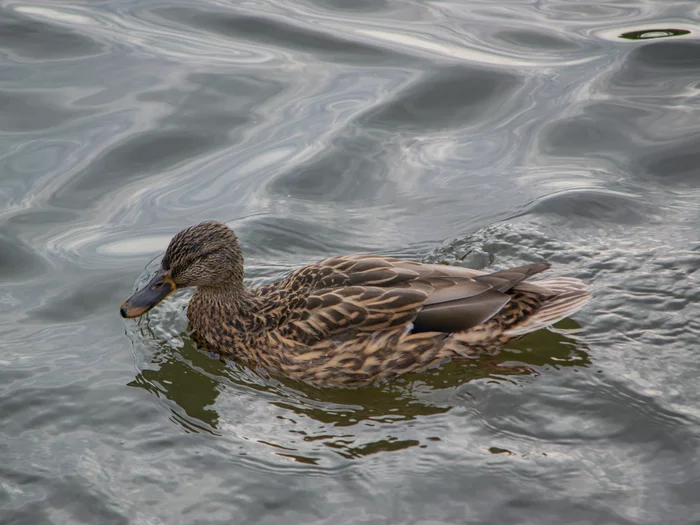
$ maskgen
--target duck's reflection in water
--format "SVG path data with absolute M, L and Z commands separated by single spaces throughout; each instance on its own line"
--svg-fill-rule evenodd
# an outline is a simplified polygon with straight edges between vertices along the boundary
M 283 441 L 282 432 L 276 432 L 273 439 L 257 439 L 263 443 L 279 449 L 278 454 L 304 463 L 315 463 L 319 459 L 299 454 L 299 442 L 320 444 L 347 458 L 423 445 L 418 439 L 404 439 L 395 435 L 395 424 L 448 412 L 459 402 L 458 388 L 466 383 L 477 380 L 487 380 L 497 383 L 544 373 L 550 368 L 590 366 L 591 361 L 582 343 L 568 335 L 579 326 L 572 320 L 568 319 L 557 324 L 558 330 L 541 330 L 509 344 L 500 354 L 474 360 L 454 361 L 422 373 L 408 375 L 389 383 L 358 389 L 340 389 L 320 388 L 247 368 L 230 361 L 223 361 L 213 354 L 198 350 L 187 337 L 183 348 L 175 349 L 167 345 L 159 345 L 146 365 L 128 385 L 143 389 L 170 402 L 171 420 L 188 432 L 205 432 L 214 435 L 226 434 L 228 403 L 219 403 L 226 396 L 251 397 L 273 409 L 273 418 L 285 426 L 292 424 L 294 437 L 291 444 Z M 381 439 L 357 443 L 355 428 L 380 427 L 384 424 L 393 425 L 394 432 L 380 435 Z M 268 409 L 262 417 L 271 417 Z

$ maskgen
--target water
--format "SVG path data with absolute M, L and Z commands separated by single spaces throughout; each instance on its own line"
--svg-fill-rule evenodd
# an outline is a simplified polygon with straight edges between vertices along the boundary
M 458 2 L 303 0 L 295 2 L 77 1 L 2 2 L 0 10 L 0 177 L 0 453 L 0 522 L 10 524 L 130 523 L 154 525 L 184 523 L 330 524 L 551 523 L 691 524 L 700 522 L 700 387 L 698 383 L 700 229 L 700 125 L 697 116 L 700 50 L 693 2 Z M 241 237 L 251 283 L 267 282 L 306 262 L 339 253 L 370 252 L 493 269 L 547 258 L 558 274 L 580 277 L 594 286 L 594 300 L 571 319 L 512 344 L 498 358 L 472 365 L 455 364 L 373 388 L 349 392 L 317 389 L 226 363 L 194 348 L 186 332 L 186 292 L 139 321 L 122 321 L 117 307 L 152 271 L 172 234 L 204 218 L 228 221 Z

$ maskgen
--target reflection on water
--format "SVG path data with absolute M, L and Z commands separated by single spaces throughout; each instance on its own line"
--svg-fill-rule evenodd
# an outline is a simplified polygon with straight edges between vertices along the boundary
M 690 31 L 685 29 L 653 29 L 651 30 L 644 30 L 627 32 L 620 35 L 620 38 L 632 40 L 646 40 L 671 37 L 676 36 L 681 36 L 690 34 Z
M 262 370 L 253 371 L 230 361 L 225 362 L 217 355 L 198 350 L 187 336 L 180 348 L 159 344 L 146 366 L 128 385 L 142 389 L 171 401 L 172 420 L 188 432 L 206 432 L 221 436 L 222 423 L 227 417 L 227 407 L 217 408 L 217 399 L 244 391 L 252 395 L 265 393 L 271 404 L 280 409 L 275 418 L 291 424 L 281 425 L 291 437 L 285 440 L 279 428 L 272 428 L 270 436 L 255 437 L 259 442 L 281 450 L 278 454 L 317 465 L 321 458 L 312 456 L 319 446 L 328 447 L 344 458 L 351 459 L 379 452 L 393 451 L 415 446 L 424 446 L 419 439 L 401 440 L 381 430 L 383 424 L 412 421 L 425 416 L 447 413 L 451 407 L 450 399 L 457 394 L 458 387 L 471 381 L 480 380 L 494 383 L 539 374 L 538 370 L 557 369 L 561 367 L 588 367 L 592 363 L 583 346 L 567 336 L 579 327 L 574 321 L 568 319 L 559 323 L 557 330 L 541 330 L 509 344 L 499 356 L 448 363 L 424 373 L 408 375 L 387 384 L 361 389 L 337 389 L 319 388 L 278 376 L 271 376 Z M 153 322 L 163 322 L 159 315 L 156 321 L 141 322 L 136 337 L 152 338 L 155 332 L 147 326 Z M 312 434 L 306 431 L 310 419 L 320 424 Z M 438 436 L 426 436 L 427 440 L 439 440 Z
M 216 379 L 216 375 L 221 375 L 221 363 L 213 359 L 202 358 L 189 345 L 177 352 L 165 347 L 155 355 L 152 363 L 155 368 L 143 370 L 127 385 L 142 388 L 159 397 L 164 397 L 177 405 L 178 409 L 172 411 L 174 421 L 182 426 L 187 432 L 212 431 L 217 427 L 218 413 L 212 408 L 219 393 L 220 384 Z M 193 362 L 187 359 L 191 357 L 199 358 Z

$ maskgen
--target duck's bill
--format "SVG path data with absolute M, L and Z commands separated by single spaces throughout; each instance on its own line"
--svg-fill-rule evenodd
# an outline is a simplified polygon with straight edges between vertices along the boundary
M 120 312 L 122 317 L 127 318 L 133 318 L 138 317 L 146 313 L 177 289 L 173 280 L 166 274 L 162 272 L 158 272 L 150 282 L 142 289 L 134 294 L 121 305 Z

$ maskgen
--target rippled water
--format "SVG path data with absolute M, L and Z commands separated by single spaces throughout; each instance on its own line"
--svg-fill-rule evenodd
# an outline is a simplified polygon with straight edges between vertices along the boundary
M 0 522 L 9 524 L 380 523 L 560 523 L 689 524 L 700 521 L 699 285 L 700 249 L 700 47 L 694 2 L 622 1 L 456 2 L 323 0 L 240 2 L 34 0 L 0 3 L 0 203 Z M 378 387 L 352 391 L 318 389 L 226 364 L 194 348 L 186 333 L 185 293 L 136 323 L 118 317 L 120 302 L 151 274 L 171 235 L 203 219 L 228 220 L 243 241 L 251 284 L 268 281 L 305 262 L 340 253 L 376 252 L 421 260 L 497 268 L 546 258 L 559 274 L 579 277 L 594 285 L 594 300 L 571 319 L 512 344 L 495 360 L 448 366 Z

